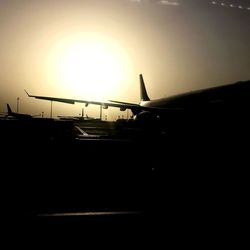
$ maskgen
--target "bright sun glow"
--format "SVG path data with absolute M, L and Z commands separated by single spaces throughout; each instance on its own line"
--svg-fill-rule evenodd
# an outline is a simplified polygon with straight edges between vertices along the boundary
M 58 84 L 69 94 L 83 98 L 99 100 L 106 100 L 107 98 L 114 97 L 119 89 L 119 85 L 127 74 L 131 67 L 130 61 L 124 49 L 112 40 L 110 39 L 105 39 L 92 35 L 91 37 L 79 36 L 69 39 L 65 39 L 63 40 L 53 48 L 52 56 L 50 62 L 50 71 Z

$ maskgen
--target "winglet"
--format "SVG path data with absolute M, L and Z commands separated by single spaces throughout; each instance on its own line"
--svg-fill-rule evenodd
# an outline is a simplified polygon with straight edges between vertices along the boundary
M 29 94 L 24 88 L 24 90 L 29 97 L 31 97 L 31 95 L 29 95 Z

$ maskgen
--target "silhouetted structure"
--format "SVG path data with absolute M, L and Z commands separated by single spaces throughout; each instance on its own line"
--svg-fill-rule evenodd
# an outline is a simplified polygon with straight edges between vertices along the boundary
M 143 100 L 144 104 L 136 106 L 144 118 L 140 120 L 121 120 L 111 128 L 107 122 L 98 120 L 78 122 L 83 130 L 92 131 L 102 130 L 113 136 L 105 138 L 75 136 L 74 131 L 75 122 L 49 119 L 26 119 L 0 120 L 0 131 L 6 159 L 18 162 L 10 167 L 5 167 L 5 188 L 13 182 L 17 188 L 10 190 L 7 198 L 3 202 L 7 207 L 7 211 L 13 213 L 17 210 L 25 222 L 46 232 L 75 233 L 80 232 L 83 236 L 97 231 L 106 235 L 124 232 L 141 233 L 145 240 L 145 235 L 156 237 L 164 230 L 174 242 L 180 238 L 187 240 L 199 238 L 207 242 L 212 234 L 221 235 L 221 230 L 229 236 L 239 228 L 238 219 L 245 220 L 246 212 L 249 156 L 247 145 L 250 138 L 248 117 L 249 109 L 249 82 L 240 82 L 198 92 L 194 92 L 157 101 Z M 145 119 L 153 111 L 161 112 L 160 104 L 164 105 L 164 122 L 158 126 L 158 119 Z M 15 152 L 15 160 L 11 148 L 17 144 L 25 149 L 25 152 Z M 117 163 L 116 158 L 122 159 Z

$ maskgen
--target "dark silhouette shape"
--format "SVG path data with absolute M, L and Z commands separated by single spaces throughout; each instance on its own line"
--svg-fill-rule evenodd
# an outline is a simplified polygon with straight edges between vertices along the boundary
M 72 104 L 76 102 L 85 103 L 86 105 L 91 104 L 103 106 L 103 108 L 114 107 L 120 108 L 121 112 L 127 109 L 131 110 L 135 119 L 142 121 L 160 121 L 164 123 L 175 120 L 178 118 L 184 119 L 188 116 L 202 112 L 207 114 L 218 109 L 221 110 L 231 109 L 236 107 L 243 107 L 249 103 L 250 89 L 250 81 L 245 81 L 228 84 L 221 86 L 204 89 L 185 93 L 160 99 L 151 100 L 148 96 L 143 78 L 143 77 L 140 73 L 140 92 L 141 100 L 139 104 L 116 101 L 103 102 L 71 99 L 43 96 L 30 95 L 27 91 L 25 91 L 29 97 L 33 97 L 39 99 L 61 102 Z
M 8 116 L 10 116 L 20 119 L 28 119 L 32 118 L 32 116 L 28 114 L 18 113 L 12 111 L 10 106 L 11 105 L 7 104 Z

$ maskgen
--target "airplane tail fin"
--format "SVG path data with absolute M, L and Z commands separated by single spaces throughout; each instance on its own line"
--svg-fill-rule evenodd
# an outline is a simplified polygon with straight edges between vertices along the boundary
M 12 111 L 8 103 L 7 105 L 8 115 L 12 115 Z
M 142 74 L 140 74 L 140 93 L 141 101 L 149 101 L 150 99 L 147 94 L 147 93 L 144 81 Z

